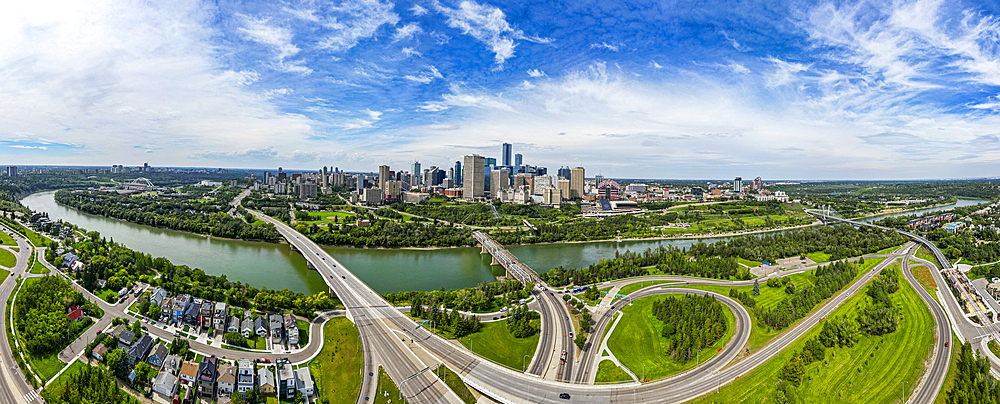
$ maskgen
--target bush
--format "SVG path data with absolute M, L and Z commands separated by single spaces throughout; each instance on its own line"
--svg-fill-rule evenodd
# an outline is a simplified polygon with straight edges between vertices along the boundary
M 235 332 L 224 333 L 224 342 L 229 345 L 247 348 L 249 348 L 249 345 L 246 339 L 242 334 Z

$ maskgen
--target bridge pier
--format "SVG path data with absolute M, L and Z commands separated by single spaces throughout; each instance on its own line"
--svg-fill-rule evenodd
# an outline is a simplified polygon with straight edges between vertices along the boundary
M 481 250 L 481 254 L 490 254 L 490 253 L 485 246 L 482 246 Z
M 490 256 L 492 257 L 491 264 L 489 265 L 493 266 L 497 266 L 501 265 L 500 262 L 498 262 L 495 256 Z

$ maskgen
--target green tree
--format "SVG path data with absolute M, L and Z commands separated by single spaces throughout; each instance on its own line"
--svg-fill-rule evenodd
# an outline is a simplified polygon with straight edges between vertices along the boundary
M 758 296 L 760 295 L 759 278 L 757 279 L 755 279 L 753 289 L 753 296 Z

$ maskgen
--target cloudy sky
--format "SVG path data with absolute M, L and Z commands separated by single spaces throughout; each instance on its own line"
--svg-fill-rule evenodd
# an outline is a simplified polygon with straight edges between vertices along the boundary
M 416 159 L 423 164 L 447 166 L 470 152 L 499 158 L 501 142 L 510 142 L 528 165 L 584 165 L 588 175 L 637 178 L 697 178 L 896 179 L 1000 176 L 1000 5 L 995 1 L 933 0 L 863 1 L 526 1 L 477 0 L 171 1 L 32 1 L 9 3 L 0 14 L 0 162 L 7 164 L 52 164 L 190 166 L 309 169 L 326 166 L 369 171 L 386 162 L 398 170 Z

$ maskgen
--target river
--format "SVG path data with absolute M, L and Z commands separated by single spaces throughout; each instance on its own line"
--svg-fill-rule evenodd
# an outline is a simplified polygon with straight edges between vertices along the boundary
M 36 211 L 48 212 L 51 220 L 60 219 L 102 234 L 133 249 L 169 259 L 174 263 L 202 269 L 212 275 L 226 275 L 228 279 L 243 282 L 254 286 L 314 293 L 327 290 L 322 278 L 314 271 L 307 269 L 304 258 L 284 244 L 213 238 L 180 231 L 152 227 L 85 213 L 56 203 L 53 198 L 54 192 L 40 192 L 24 198 L 21 203 Z M 409 290 L 457 289 L 475 286 L 481 282 L 493 280 L 504 271 L 498 267 L 490 267 L 490 255 L 481 255 L 479 247 L 470 247 L 429 250 L 397 249 L 367 249 L 325 246 L 327 250 L 374 290 L 381 293 Z M 559 266 L 570 268 L 585 267 L 601 259 L 614 257 L 616 251 L 639 251 L 660 246 L 686 247 L 698 242 L 710 243 L 728 238 L 707 238 L 703 239 L 686 239 L 543 244 L 511 246 L 509 250 L 523 262 L 540 273 Z M 983 201 L 960 199 L 955 205 L 920 210 L 926 212 L 976 204 Z

